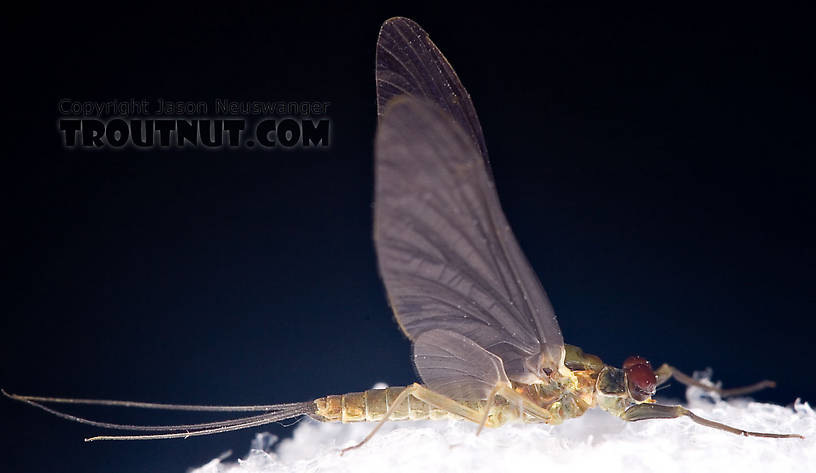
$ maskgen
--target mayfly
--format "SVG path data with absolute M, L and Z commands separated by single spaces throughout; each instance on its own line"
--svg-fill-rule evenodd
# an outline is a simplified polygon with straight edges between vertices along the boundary
M 657 387 L 671 378 L 728 396 L 748 393 L 774 385 L 767 380 L 742 388 L 724 390 L 707 386 L 665 364 L 654 371 L 646 358 L 629 356 L 618 369 L 576 347 L 565 344 L 550 301 L 517 242 L 502 211 L 491 174 L 485 141 L 471 98 L 447 60 L 418 25 L 407 18 L 391 18 L 382 25 L 376 49 L 376 85 L 379 122 L 375 143 L 374 237 L 380 273 L 398 324 L 413 344 L 413 360 L 422 383 L 319 398 L 313 401 L 259 406 L 202 406 L 30 396 L 3 394 L 63 418 L 99 427 L 149 433 L 95 436 L 86 441 L 184 438 L 249 428 L 306 415 L 323 422 L 378 422 L 373 429 L 354 449 L 366 443 L 386 421 L 452 418 L 469 420 L 483 427 L 497 427 L 509 421 L 558 424 L 597 406 L 626 421 L 687 417 L 697 424 L 746 436 L 777 438 L 804 438 L 796 434 L 751 432 L 699 417 L 681 405 L 661 405 L 652 399 Z M 115 424 L 84 419 L 47 407 L 49 403 L 85 404 L 194 411 L 256 411 L 259 415 L 199 424 L 150 426 Z

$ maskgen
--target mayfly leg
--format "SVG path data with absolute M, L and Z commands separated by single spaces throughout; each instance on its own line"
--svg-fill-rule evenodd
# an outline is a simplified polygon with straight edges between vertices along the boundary
M 552 418 L 552 414 L 545 408 L 538 405 L 525 396 L 515 391 L 509 386 L 503 383 L 497 384 L 487 397 L 484 407 L 480 410 L 474 409 L 444 395 L 416 383 L 403 390 L 389 407 L 384 416 L 364 439 L 355 445 L 341 449 L 341 455 L 351 450 L 361 447 L 371 439 L 398 408 L 411 396 L 433 407 L 450 413 L 471 421 L 479 425 L 476 434 L 477 436 L 485 426 L 491 427 L 499 425 L 495 422 L 490 422 L 490 413 L 497 397 L 502 397 L 511 404 L 518 406 L 519 415 L 523 412 L 540 419 L 546 422 Z
M 388 420 L 395 411 L 412 396 L 421 401 L 431 406 L 448 412 L 479 424 L 484 423 L 487 419 L 487 412 L 483 413 L 477 410 L 467 406 L 446 396 L 435 392 L 415 382 L 413 385 L 405 388 L 388 408 L 384 416 L 364 439 L 355 445 L 341 449 L 341 455 L 351 450 L 359 448 L 369 441 Z
M 797 434 L 779 434 L 747 431 L 714 421 L 700 417 L 689 410 L 679 405 L 671 406 L 657 404 L 646 403 L 634 405 L 621 414 L 621 419 L 628 421 L 636 421 L 654 419 L 664 419 L 677 418 L 683 416 L 689 417 L 692 421 L 700 425 L 744 436 L 772 438 L 797 438 L 804 439 L 804 436 Z
M 658 386 L 667 382 L 672 378 L 685 385 L 697 387 L 709 392 L 713 392 L 722 397 L 738 396 L 752 393 L 767 388 L 775 388 L 776 382 L 769 380 L 764 380 L 747 386 L 725 389 L 703 383 L 681 372 L 668 364 L 664 364 L 655 371 Z

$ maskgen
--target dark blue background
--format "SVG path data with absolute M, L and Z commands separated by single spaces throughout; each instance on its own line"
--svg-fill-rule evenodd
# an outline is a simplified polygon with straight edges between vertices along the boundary
M 365 389 L 381 380 L 396 385 L 414 381 L 409 344 L 394 324 L 378 275 L 371 237 L 372 145 L 375 128 L 374 49 L 380 22 L 396 14 L 413 17 L 432 35 L 471 92 L 485 131 L 500 197 L 516 234 L 552 299 L 566 340 L 616 365 L 633 352 L 690 371 L 712 366 L 716 377 L 733 386 L 771 377 L 781 384 L 755 397 L 783 404 L 816 398 L 811 369 L 815 311 L 813 87 L 811 29 L 803 10 L 637 11 L 550 8 L 539 12 L 389 8 L 333 11 L 311 6 L 299 10 L 236 8 L 221 4 L 180 11 L 135 6 L 129 11 L 47 9 L 15 21 L 9 32 L 5 75 L 11 82 L 4 118 L 4 285 L 0 385 L 11 392 L 188 403 L 276 403 Z M 316 100 L 329 102 L 335 140 L 329 151 L 71 151 L 63 149 L 55 126 L 59 98 L 98 101 L 134 98 L 182 100 Z M 68 423 L 2 399 L 2 471 L 183 471 L 230 449 L 243 456 L 254 433 L 249 431 L 183 441 L 82 444 L 97 429 Z M 79 414 L 130 422 L 184 422 L 202 417 L 106 409 L 78 409 Z

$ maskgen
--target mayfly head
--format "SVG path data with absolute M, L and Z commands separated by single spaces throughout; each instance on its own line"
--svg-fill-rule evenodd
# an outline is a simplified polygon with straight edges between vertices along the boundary
M 648 402 L 655 393 L 657 384 L 657 378 L 648 360 L 639 356 L 630 356 L 624 362 L 622 367 L 625 373 L 626 383 L 626 390 L 630 398 L 637 403 Z

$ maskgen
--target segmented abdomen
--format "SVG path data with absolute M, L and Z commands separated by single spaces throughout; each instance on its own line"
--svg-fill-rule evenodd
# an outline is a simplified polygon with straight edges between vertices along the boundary
M 382 419 L 389 408 L 405 387 L 390 387 L 382 389 L 371 389 L 364 392 L 349 393 L 342 395 L 331 395 L 314 400 L 316 410 L 313 417 L 319 420 L 329 422 L 352 422 L 377 421 Z M 391 415 L 389 420 L 418 420 L 459 419 L 460 417 L 449 413 L 444 410 L 433 407 L 410 395 L 407 401 L 398 406 Z M 480 409 L 484 401 L 462 402 L 475 409 Z

